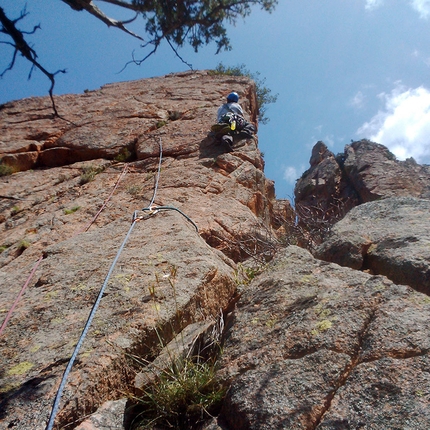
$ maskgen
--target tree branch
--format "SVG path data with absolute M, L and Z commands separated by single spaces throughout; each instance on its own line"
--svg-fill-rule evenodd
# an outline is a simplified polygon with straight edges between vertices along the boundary
M 143 38 L 131 31 L 127 29 L 124 25 L 124 23 L 128 23 L 134 20 L 137 16 L 131 20 L 127 21 L 120 21 L 110 18 L 101 11 L 97 6 L 93 4 L 92 0 L 61 0 L 75 10 L 80 11 L 84 10 L 91 14 L 100 20 L 104 23 L 109 27 L 113 26 L 120 29 L 130 35 L 143 41 Z
M 3 9 L 0 6 L 0 22 L 2 26 L 0 32 L 5 34 L 12 38 L 13 43 L 7 42 L 1 42 L 3 43 L 11 45 L 14 49 L 13 57 L 11 62 L 7 68 L 1 73 L 0 77 L 2 77 L 6 72 L 14 67 L 16 56 L 18 52 L 32 64 L 32 67 L 29 76 L 30 79 L 31 73 L 34 67 L 38 68 L 51 81 L 51 85 L 49 92 L 50 97 L 55 116 L 60 117 L 57 110 L 53 96 L 53 91 L 55 84 L 55 76 L 59 73 L 66 73 L 66 70 L 59 70 L 54 73 L 48 72 L 37 60 L 37 55 L 33 48 L 29 46 L 25 39 L 22 31 L 18 29 L 15 24 L 20 20 L 26 16 L 25 10 L 17 20 L 10 20 L 6 15 Z M 36 29 L 36 26 L 33 30 L 33 33 Z

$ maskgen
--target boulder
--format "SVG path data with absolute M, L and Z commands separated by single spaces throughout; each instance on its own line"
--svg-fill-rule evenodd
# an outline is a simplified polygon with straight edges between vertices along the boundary
M 405 161 L 400 161 L 384 146 L 364 139 L 360 141 L 354 142 L 346 146 L 342 158 L 344 162 L 343 168 L 348 181 L 356 191 L 360 197 L 361 202 L 367 202 L 390 197 L 399 196 L 408 196 L 420 198 L 430 198 L 430 166 L 422 165 L 417 164 L 412 158 Z
M 363 204 L 353 209 L 340 221 L 334 225 L 329 236 L 317 249 L 315 253 L 317 257 L 327 261 L 333 262 L 359 270 L 367 270 L 374 274 L 381 274 L 386 276 L 396 283 L 408 285 L 423 293 L 430 295 L 430 201 L 411 197 L 395 197 Z
M 405 429 L 430 428 L 430 414 L 427 407 L 430 382 L 428 372 L 430 344 L 429 321 L 430 302 L 427 296 L 417 292 L 409 287 L 395 284 L 383 276 L 375 276 L 315 259 L 309 252 L 291 245 L 268 268 L 245 289 L 234 313 L 234 318 L 228 333 L 223 358 L 223 376 L 231 385 L 218 421 L 224 429 L 295 429 L 400 428 Z

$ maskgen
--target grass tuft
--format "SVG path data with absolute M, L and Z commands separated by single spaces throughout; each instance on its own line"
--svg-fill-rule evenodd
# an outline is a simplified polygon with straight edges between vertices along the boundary
M 102 167 L 98 167 L 91 166 L 83 168 L 83 172 L 80 177 L 79 184 L 83 185 L 94 180 L 95 176 L 103 171 L 105 169 Z
M 133 430 L 141 430 L 151 428 L 155 425 L 162 428 L 189 429 L 197 428 L 201 422 L 217 413 L 227 390 L 224 385 L 220 383 L 216 377 L 216 362 L 208 361 L 201 362 L 197 359 L 186 358 L 175 362 L 167 369 L 163 370 L 152 384 L 146 388 L 141 396 L 134 399 L 137 403 L 139 411 L 136 416 L 135 423 L 132 427 Z
M 67 215 L 71 214 L 75 212 L 80 209 L 80 206 L 75 206 L 69 209 L 64 209 L 64 214 Z
M 2 163 L 0 163 L 0 177 L 2 176 L 6 176 L 10 175 L 14 173 L 14 169 L 12 167 Z

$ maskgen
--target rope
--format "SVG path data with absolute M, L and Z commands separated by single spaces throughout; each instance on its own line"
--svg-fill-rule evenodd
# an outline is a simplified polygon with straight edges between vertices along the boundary
M 3 332 L 12 314 L 20 299 L 24 293 L 32 278 L 39 265 L 43 258 L 43 254 L 38 260 L 34 266 L 30 274 L 14 302 L 7 314 L 3 323 L 0 329 L 0 337 Z
M 108 284 L 109 279 L 122 252 L 137 221 L 143 218 L 135 216 L 138 211 L 135 211 L 132 219 L 132 223 L 113 261 L 95 302 L 76 346 L 64 373 L 57 392 L 51 412 L 49 421 L 45 430 L 52 430 L 59 406 L 63 391 L 66 385 L 67 379 L 86 336 L 99 305 L 105 289 Z M 174 210 L 182 214 L 186 219 L 192 223 L 198 233 L 198 229 L 195 223 L 190 218 L 177 208 L 170 206 L 161 206 L 153 208 L 152 206 L 155 200 L 160 176 L 162 157 L 162 143 L 160 137 L 159 142 L 160 153 L 159 158 L 158 170 L 152 198 L 148 207 L 142 209 L 143 212 L 148 212 L 150 216 L 161 210 Z
M 149 205 L 148 204 L 148 209 L 152 209 L 151 208 L 155 200 L 158 187 L 159 179 L 161 170 L 162 154 L 162 145 L 161 136 L 159 139 L 159 161 L 158 168 L 154 190 L 152 198 Z
M 89 328 L 97 310 L 106 287 L 117 262 L 124 248 L 135 225 L 137 220 L 135 220 L 131 225 L 128 232 L 113 261 L 95 302 L 76 346 L 65 371 L 55 398 L 50 417 L 46 430 L 52 430 L 59 405 L 66 382 L 73 365 L 89 329 Z
M 185 217 L 188 221 L 192 223 L 198 233 L 198 228 L 194 221 L 184 213 L 180 210 L 172 206 L 159 206 L 153 207 L 153 206 L 158 188 L 159 179 L 160 175 L 162 158 L 162 142 L 160 136 L 159 141 L 159 148 L 160 152 L 159 159 L 158 169 L 153 195 L 149 205 L 146 207 L 141 209 L 142 212 L 149 212 L 149 215 L 155 215 L 158 211 L 163 210 L 173 210 L 178 212 Z M 142 217 L 137 217 L 137 211 L 135 211 L 133 215 L 133 221 L 138 219 L 142 219 Z
M 88 231 L 88 230 L 91 226 L 96 220 L 109 201 L 113 195 L 119 184 L 123 176 L 126 174 L 128 165 L 126 163 L 122 172 L 116 182 L 114 187 L 109 195 L 104 202 L 99 210 L 93 218 L 86 226 L 83 230 L 79 231 L 78 234 Z
M 56 416 L 58 412 L 60 402 L 67 380 L 69 374 L 71 370 L 89 329 L 111 275 L 118 260 L 122 252 L 135 225 L 139 218 L 133 216 L 133 220 L 128 232 L 113 261 L 105 280 L 94 304 L 77 344 L 65 370 L 57 392 L 46 429 L 47 430 L 52 430 Z M 158 170 L 152 198 L 148 210 L 154 203 L 158 188 L 159 178 L 161 170 L 162 154 L 162 148 L 161 137 L 159 143 L 160 152 L 159 159 Z
M 143 207 L 142 212 L 149 212 L 149 216 L 155 215 L 158 211 L 163 210 L 173 210 L 178 212 L 182 215 L 191 223 L 192 223 L 195 228 L 197 233 L 199 231 L 197 226 L 193 220 L 183 212 L 177 208 L 172 206 L 154 206 L 156 207 L 148 208 L 144 208 Z M 135 211 L 133 218 L 133 220 L 137 219 L 141 219 L 144 217 L 138 217 L 137 215 L 137 211 Z
M 43 258 L 42 254 L 30 274 L 21 290 L 12 306 L 9 310 L 7 314 L 5 319 L 0 328 L 0 337 L 3 332 L 8 322 L 11 317 L 13 312 L 19 301 L 22 296 L 27 288 L 39 265 Z M 129 166 L 125 165 L 123 170 L 116 182 L 115 186 L 99 210 L 90 222 L 86 226 L 84 229 L 76 233 L 75 235 L 88 231 L 91 226 L 96 220 L 109 201 L 113 195 L 119 184 L 122 178 L 126 173 L 128 167 Z

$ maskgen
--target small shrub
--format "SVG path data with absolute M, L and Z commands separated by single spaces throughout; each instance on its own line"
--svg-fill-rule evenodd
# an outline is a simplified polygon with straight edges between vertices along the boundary
M 69 178 L 68 176 L 64 174 L 60 174 L 57 179 L 56 178 L 55 184 L 59 184 L 68 180 Z
M 245 286 L 249 285 L 254 278 L 265 270 L 265 266 L 255 267 L 246 267 L 242 264 L 238 262 L 237 268 L 234 275 L 235 281 L 238 286 L 241 285 Z
M 142 189 L 142 187 L 138 185 L 132 185 L 128 187 L 127 192 L 134 197 L 136 197 L 141 193 Z
M 21 209 L 17 206 L 16 205 L 12 207 L 11 212 L 11 216 L 13 216 L 20 212 Z
M 15 172 L 14 171 L 12 167 L 2 163 L 0 163 L 0 176 L 6 176 L 10 175 Z
M 156 123 L 156 128 L 158 129 L 166 125 L 167 123 L 167 121 L 163 120 L 161 120 Z
M 201 428 L 201 423 L 219 412 L 223 400 L 227 389 L 225 384 L 218 379 L 216 374 L 217 370 L 218 357 L 221 351 L 221 341 L 224 328 L 224 319 L 221 313 L 210 333 L 206 333 L 201 337 L 197 338 L 181 352 L 174 349 L 170 350 L 166 342 L 171 335 L 180 342 L 184 340 L 182 331 L 175 336 L 176 329 L 172 327 L 161 326 L 155 329 L 161 351 L 164 350 L 166 359 L 155 364 L 138 357 L 132 357 L 139 365 L 143 365 L 146 372 L 153 374 L 138 396 L 131 395 L 131 400 L 135 402 L 130 415 L 134 418 L 130 428 L 134 430 L 161 428 L 170 428 L 188 430 Z M 168 272 L 161 277 L 156 272 L 155 281 L 149 288 L 150 295 L 155 305 L 159 305 L 156 292 L 161 286 L 162 279 L 166 279 L 172 289 L 176 310 L 175 320 L 181 321 L 181 313 L 177 298 L 176 286 L 178 271 L 177 266 L 169 265 Z
M 30 247 L 31 244 L 27 241 L 28 240 L 23 239 L 19 242 L 18 246 L 18 250 L 20 254 L 25 250 Z
M 181 118 L 182 115 L 181 112 L 177 111 L 170 111 L 168 112 L 169 116 L 169 120 L 174 121 L 175 121 Z
M 71 214 L 75 212 L 80 209 L 80 206 L 75 206 L 69 209 L 64 209 L 64 214 L 67 215 Z
M 127 149 L 129 148 L 122 148 L 120 152 L 114 159 L 119 162 L 124 162 L 130 159 L 132 155 L 132 153 Z
M 79 185 L 83 185 L 94 180 L 95 176 L 103 171 L 104 169 L 103 167 L 99 167 L 89 166 L 90 167 L 85 167 L 84 166 L 82 175 L 80 176 Z
M 216 379 L 216 363 L 210 362 L 195 362 L 191 358 L 173 363 L 169 369 L 163 370 L 155 382 L 145 389 L 143 395 L 136 399 L 141 409 L 136 418 L 132 430 L 152 429 L 155 424 L 163 428 L 188 429 L 198 428 L 199 423 L 211 416 L 220 406 L 227 389 Z

